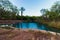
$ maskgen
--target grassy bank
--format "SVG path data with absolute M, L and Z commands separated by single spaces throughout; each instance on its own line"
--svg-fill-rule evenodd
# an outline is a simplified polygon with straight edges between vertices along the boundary
M 43 20 L 45 21 L 41 21 L 41 23 L 47 25 L 48 27 L 52 27 L 60 29 L 60 21 L 47 21 Z

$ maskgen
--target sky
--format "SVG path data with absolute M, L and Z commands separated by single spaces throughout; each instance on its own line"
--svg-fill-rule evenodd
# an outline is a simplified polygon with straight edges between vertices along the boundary
M 58 0 L 9 0 L 12 4 L 17 6 L 19 10 L 22 6 L 23 8 L 24 6 L 25 10 L 23 14 L 25 16 L 41 16 L 42 13 L 39 11 L 42 9 L 50 9 L 53 4 L 57 1 L 60 1 Z

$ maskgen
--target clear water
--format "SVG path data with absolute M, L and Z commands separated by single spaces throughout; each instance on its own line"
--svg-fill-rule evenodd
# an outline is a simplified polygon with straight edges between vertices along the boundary
M 28 22 L 30 23 L 25 22 L 21 22 L 23 23 L 18 23 L 13 25 L 17 28 L 28 29 L 33 29 L 44 30 L 49 31 L 60 32 L 60 29 L 52 28 L 53 27 L 48 27 L 45 25 L 33 22 Z

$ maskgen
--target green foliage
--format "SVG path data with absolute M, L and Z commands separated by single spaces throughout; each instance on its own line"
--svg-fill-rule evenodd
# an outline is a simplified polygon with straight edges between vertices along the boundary
M 54 2 L 56 3 L 51 7 L 51 11 L 58 13 L 60 13 L 60 1 L 56 1 L 58 2 Z
M 23 16 L 23 11 L 25 11 L 24 7 L 21 7 L 20 12 L 21 10 L 21 16 Z
M 3 6 L 4 10 L 9 11 L 15 12 L 18 13 L 18 11 L 17 7 L 12 4 L 9 0 L 0 0 L 0 4 L 2 8 Z
M 48 12 L 48 9 L 42 9 L 40 10 L 43 16 L 44 15 Z
M 0 0 L 0 19 L 16 19 L 16 17 L 19 12 L 16 6 L 15 6 L 8 0 Z
M 53 4 L 50 10 L 44 9 L 43 9 L 41 13 L 43 14 L 41 18 L 43 19 L 40 19 L 41 23 L 45 24 L 50 27 L 60 28 L 60 1 L 56 1 L 58 2 L 55 2 L 54 6 Z M 47 21 L 47 19 L 48 19 L 48 20 Z
M 47 19 L 48 18 L 50 20 L 55 20 L 59 19 L 60 15 L 60 1 L 58 1 L 53 5 L 52 6 L 50 10 L 44 9 L 43 9 L 40 11 L 44 14 L 41 16 L 43 16 Z

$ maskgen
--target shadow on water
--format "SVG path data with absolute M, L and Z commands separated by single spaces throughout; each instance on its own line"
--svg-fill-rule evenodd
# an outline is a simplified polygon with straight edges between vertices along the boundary
M 29 28 L 29 23 L 26 23 L 26 28 Z
M 44 30 L 46 30 L 45 25 L 39 24 L 41 23 L 36 23 L 37 25 L 37 29 Z
M 13 25 L 17 28 L 28 29 L 36 29 L 43 30 L 56 32 L 60 32 L 60 29 L 52 28 L 53 27 L 48 27 L 45 25 L 39 23 L 33 22 L 20 22 L 22 23 L 17 23 Z

